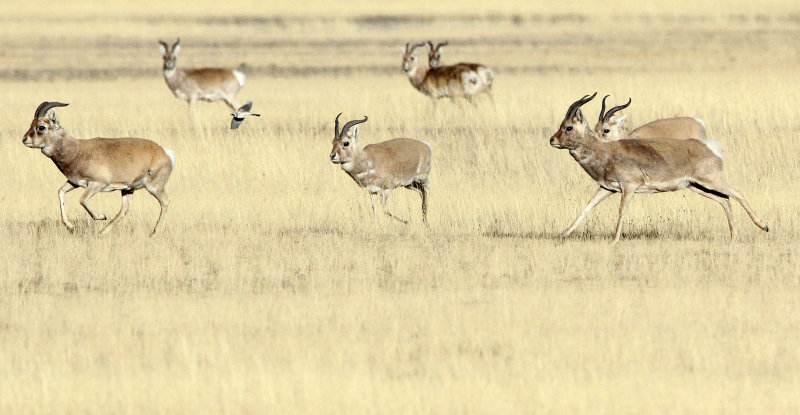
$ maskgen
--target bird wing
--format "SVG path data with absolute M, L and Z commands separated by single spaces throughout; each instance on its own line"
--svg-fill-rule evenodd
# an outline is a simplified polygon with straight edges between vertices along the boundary
M 252 106 L 252 102 L 250 101 L 249 101 L 239 108 L 238 112 L 248 112 L 251 110 Z
M 242 118 L 238 118 L 234 117 L 232 120 L 231 125 L 231 129 L 237 129 L 244 119 Z

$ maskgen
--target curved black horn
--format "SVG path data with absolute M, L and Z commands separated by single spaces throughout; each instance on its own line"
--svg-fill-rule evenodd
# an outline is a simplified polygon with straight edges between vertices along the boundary
M 603 116 L 605 111 L 606 105 L 606 99 L 611 95 L 606 95 L 603 99 L 601 109 L 599 116 L 599 122 L 603 122 L 604 121 Z
M 573 117 L 578 109 L 583 105 L 592 100 L 596 96 L 597 92 L 596 92 L 590 96 L 586 95 L 577 101 L 572 104 L 569 108 L 566 114 L 565 119 L 569 119 Z
M 631 100 L 629 97 L 629 101 L 626 104 L 619 106 L 612 107 L 601 119 L 603 122 L 607 122 L 615 112 L 626 108 L 631 105 Z
M 431 52 L 435 50 L 435 48 L 432 41 L 429 40 L 426 42 L 429 48 L 429 52 L 430 50 Z
M 169 51 L 169 47 L 167 43 L 162 40 L 159 39 L 158 42 L 168 51 Z
M 413 45 L 407 53 L 413 53 L 415 49 L 421 46 L 423 46 L 426 44 L 424 43 L 419 43 L 414 45 Z
M 447 41 L 446 41 L 437 45 L 435 49 L 438 53 L 438 51 L 440 48 L 449 44 Z
M 337 116 L 335 120 L 335 135 L 334 137 L 338 138 L 339 136 L 339 117 L 343 114 L 340 112 Z
M 363 120 L 356 120 L 348 121 L 343 127 L 338 137 L 340 138 L 346 134 L 349 129 L 350 128 L 355 125 L 366 122 L 368 118 L 365 115 Z
M 69 105 L 69 104 L 57 102 L 42 102 L 37 108 L 35 114 L 35 119 L 39 119 L 43 117 L 49 110 L 55 107 L 63 107 Z
M 174 51 L 175 47 L 179 45 L 180 41 L 180 38 L 177 38 L 177 40 L 172 46 L 172 51 Z

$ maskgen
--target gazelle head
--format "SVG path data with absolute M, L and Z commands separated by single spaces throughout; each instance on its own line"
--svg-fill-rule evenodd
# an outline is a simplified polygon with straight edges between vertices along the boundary
M 584 141 L 586 136 L 591 133 L 589 126 L 580 108 L 580 107 L 593 99 L 597 95 L 596 91 L 592 96 L 586 95 L 572 104 L 569 108 L 559 129 L 550 139 L 551 146 L 561 149 L 573 149 L 578 147 Z
M 58 122 L 54 108 L 67 106 L 68 104 L 56 102 L 42 102 L 36 110 L 34 118 L 29 129 L 23 138 L 23 144 L 30 148 L 46 149 L 55 141 L 63 137 L 64 131 Z
M 170 71 L 176 69 L 176 62 L 180 49 L 180 39 L 178 39 L 173 45 L 171 49 L 168 44 L 161 40 L 159 40 L 161 54 L 164 62 L 163 65 L 163 69 Z
M 404 50 L 403 48 L 403 55 L 402 70 L 407 73 L 410 73 L 418 67 L 418 58 L 415 53 L 416 48 L 420 47 L 425 45 L 425 43 L 419 43 L 412 46 L 407 42 Z
M 594 130 L 603 141 L 615 141 L 624 138 L 625 134 L 622 128 L 627 116 L 626 114 L 618 118 L 614 115 L 616 112 L 626 108 L 632 103 L 630 97 L 627 104 L 610 108 L 607 113 L 605 110 L 605 102 L 609 95 L 606 95 L 603 100 L 598 122 L 596 125 Z
M 441 60 L 442 52 L 441 48 L 448 45 L 448 42 L 439 43 L 435 48 L 433 44 L 430 40 L 427 43 L 429 47 L 428 57 L 429 59 L 429 67 L 433 68 L 441 66 Z
M 352 162 L 357 153 L 361 150 L 358 141 L 359 128 L 357 124 L 366 122 L 368 118 L 365 115 L 363 120 L 356 120 L 348 121 L 339 131 L 339 122 L 340 112 L 335 119 L 335 131 L 333 142 L 333 147 L 330 154 L 330 159 L 332 163 L 345 165 L 346 164 Z M 356 126 L 351 132 L 349 128 Z

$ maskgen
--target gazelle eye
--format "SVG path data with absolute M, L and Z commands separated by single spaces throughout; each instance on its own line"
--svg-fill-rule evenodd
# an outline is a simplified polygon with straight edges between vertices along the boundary
M 350 143 L 348 142 L 344 142 L 343 145 L 343 147 L 348 147 Z
M 604 128 L 603 133 L 607 133 L 606 134 L 610 132 L 610 129 L 605 129 Z
M 44 132 L 46 129 L 47 128 L 43 125 L 39 125 L 41 126 L 38 126 L 38 131 L 40 132 Z
M 567 126 L 565 130 L 568 131 L 572 131 L 573 127 L 571 126 Z

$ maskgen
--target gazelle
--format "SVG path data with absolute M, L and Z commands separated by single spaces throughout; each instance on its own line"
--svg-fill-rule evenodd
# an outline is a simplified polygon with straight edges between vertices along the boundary
M 607 142 L 600 140 L 590 128 L 579 107 L 595 97 L 596 93 L 591 96 L 585 96 L 570 106 L 559 129 L 550 139 L 550 144 L 557 149 L 568 149 L 570 154 L 580 165 L 600 186 L 594 196 L 583 211 L 562 236 L 567 236 L 575 230 L 589 211 L 613 193 L 622 194 L 614 242 L 618 242 L 621 236 L 623 218 L 635 193 L 652 193 L 676 191 L 688 188 L 721 204 L 727 216 L 732 241 L 736 239 L 736 230 L 730 202 L 731 197 L 737 200 L 747 212 L 753 222 L 764 231 L 769 231 L 768 226 L 760 221 L 742 194 L 735 188 L 727 184 L 724 173 L 721 146 L 717 141 L 692 139 L 678 140 L 665 138 L 629 139 Z
M 106 234 L 120 219 L 127 215 L 134 190 L 144 188 L 156 198 L 161 206 L 161 211 L 157 222 L 150 236 L 154 236 L 165 216 L 169 203 L 169 198 L 164 187 L 174 167 L 175 161 L 175 153 L 149 140 L 137 138 L 97 138 L 81 140 L 70 137 L 58 122 L 54 108 L 67 106 L 67 104 L 56 102 L 44 102 L 38 106 L 30 127 L 23 139 L 23 144 L 30 148 L 41 149 L 42 153 L 51 159 L 62 173 L 67 177 L 67 182 L 59 189 L 60 210 L 63 223 L 72 232 L 75 228 L 66 216 L 64 198 L 65 194 L 79 187 L 87 188 L 80 199 L 80 203 L 94 220 L 107 220 L 105 215 L 95 213 L 88 205 L 89 199 L 100 192 L 120 191 L 122 195 L 122 204 L 119 213 L 101 230 L 100 235 Z
M 235 97 L 245 82 L 245 74 L 239 70 L 218 68 L 182 69 L 177 67 L 177 59 L 180 49 L 180 38 L 171 46 L 159 39 L 160 48 L 163 60 L 163 74 L 169 88 L 177 98 L 188 101 L 190 113 L 193 113 L 194 105 L 197 100 L 212 102 L 222 100 L 235 112 L 239 106 Z
M 605 113 L 605 101 L 608 96 L 607 94 L 603 100 L 599 119 L 594 130 L 603 141 L 613 141 L 628 138 L 655 138 L 692 139 L 706 140 L 707 136 L 705 123 L 702 119 L 690 117 L 677 117 L 656 120 L 638 127 L 627 135 L 623 128 L 627 115 L 618 118 L 614 115 L 617 111 L 627 108 L 631 103 L 631 99 L 624 105 L 612 107 Z
M 339 119 L 340 113 L 335 120 L 333 146 L 330 155 L 331 162 L 340 166 L 359 186 L 365 188 L 371 195 L 380 194 L 384 214 L 406 224 L 406 220 L 395 215 L 389 210 L 388 203 L 392 192 L 395 188 L 402 187 L 415 191 L 421 196 L 423 221 L 427 226 L 427 194 L 432 157 L 432 149 L 428 143 L 408 138 L 397 138 L 363 147 L 359 144 L 359 129 L 358 125 L 367 121 L 367 116 L 362 120 L 348 121 L 339 131 Z
M 402 67 L 413 87 L 434 100 L 446 97 L 450 98 L 463 97 L 470 101 L 473 96 L 482 92 L 488 92 L 478 72 L 464 67 L 450 66 L 430 68 L 418 59 L 415 53 L 416 48 L 426 45 L 422 43 L 411 46 L 407 43 L 403 53 Z
M 464 68 L 477 72 L 483 83 L 485 92 L 491 97 L 491 88 L 495 74 L 493 70 L 485 65 L 474 63 L 465 63 L 461 62 L 451 66 L 454 66 Z M 427 41 L 429 49 L 429 68 L 437 68 L 442 66 L 441 55 L 442 57 L 442 48 L 448 45 L 448 42 L 442 42 L 435 46 L 432 41 Z

